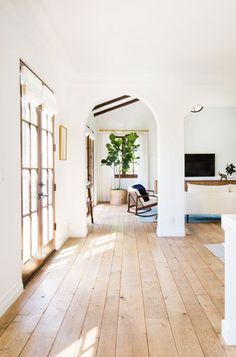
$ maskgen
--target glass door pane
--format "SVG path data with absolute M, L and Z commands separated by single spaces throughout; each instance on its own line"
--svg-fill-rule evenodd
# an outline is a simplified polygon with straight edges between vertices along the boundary
M 54 122 L 53 124 L 54 118 L 47 111 L 43 110 L 41 117 L 41 124 L 40 128 L 41 134 L 41 145 L 40 149 L 41 155 L 41 185 L 40 200 L 42 229 L 42 252 L 43 256 L 49 253 L 54 243 L 54 153 L 53 149 L 54 145 L 54 139 L 53 134 Z
M 45 260 L 54 249 L 55 224 L 54 223 L 54 154 L 53 150 L 54 146 L 54 116 L 41 105 L 36 107 L 36 102 L 41 103 L 42 101 L 41 90 L 45 90 L 43 82 L 25 65 L 21 61 L 21 71 L 20 75 L 21 83 L 21 179 L 21 190 L 22 194 L 21 201 L 21 215 L 22 229 L 21 244 L 22 248 L 23 278 L 24 283 L 42 264 Z M 37 99 L 35 93 L 31 93 L 28 84 L 28 78 L 30 78 L 30 82 L 35 84 L 39 95 Z
M 53 116 L 51 116 L 40 108 L 31 107 L 31 103 L 24 103 L 24 114 L 27 119 L 22 118 L 22 208 L 22 246 L 23 274 L 23 280 L 27 280 L 30 274 L 40 266 L 46 258 L 54 249 L 54 157 L 53 148 L 54 144 L 53 129 Z

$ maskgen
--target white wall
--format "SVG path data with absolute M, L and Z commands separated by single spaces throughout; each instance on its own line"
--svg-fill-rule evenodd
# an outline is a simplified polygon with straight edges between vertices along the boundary
M 97 126 L 97 130 L 144 130 L 148 130 L 148 142 L 149 150 L 148 154 L 149 164 L 149 176 L 148 189 L 154 189 L 154 180 L 157 180 L 157 136 L 157 124 L 153 115 L 148 106 L 141 101 L 139 101 L 127 106 L 122 107 L 116 110 L 111 111 L 95 117 L 95 121 Z M 137 179 L 121 179 L 121 183 L 123 188 L 127 188 L 128 186 L 133 184 L 137 182 Z M 97 166 L 98 170 L 102 169 L 101 168 L 100 161 L 98 157 Z M 100 192 L 99 188 L 102 183 L 98 182 L 98 198 Z
M 0 267 L 0 316 L 22 290 L 21 266 L 21 189 L 20 146 L 20 98 L 19 75 L 19 59 L 24 60 L 56 93 L 58 111 L 55 126 L 56 141 L 58 145 L 58 126 L 63 123 L 68 129 L 68 161 L 58 161 L 58 150 L 56 156 L 56 181 L 57 185 L 56 200 L 56 220 L 57 224 L 56 243 L 58 248 L 69 235 L 85 235 L 86 231 L 83 224 L 83 219 L 78 220 L 79 213 L 75 206 L 80 199 L 73 190 L 79 177 L 72 173 L 75 169 L 74 163 L 79 161 L 78 156 L 75 155 L 78 150 L 77 139 L 78 134 L 76 124 L 77 117 L 76 112 L 77 102 L 71 103 L 71 99 L 68 95 L 66 83 L 70 75 L 68 61 L 56 40 L 52 42 L 50 28 L 44 33 L 48 25 L 45 21 L 43 29 L 34 25 L 34 14 L 27 13 L 21 2 L 17 2 L 14 7 L 10 2 L 1 3 L 0 12 L 0 102 L 0 189 L 1 204 L 0 206 L 1 234 Z
M 215 172 L 217 178 L 219 171 L 224 172 L 227 164 L 232 163 L 236 164 L 236 108 L 232 107 L 228 108 L 216 107 L 212 108 L 206 106 L 200 113 L 191 113 L 185 117 L 185 153 L 215 153 Z

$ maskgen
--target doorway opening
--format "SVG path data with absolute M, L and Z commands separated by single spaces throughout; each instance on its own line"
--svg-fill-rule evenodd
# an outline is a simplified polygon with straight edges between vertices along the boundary
M 92 181 L 92 194 L 93 206 L 100 204 L 107 204 L 111 202 L 111 191 L 119 186 L 124 190 L 136 184 L 141 184 L 147 189 L 153 190 L 156 194 L 158 193 L 157 180 L 157 124 L 154 115 L 147 105 L 140 99 L 128 95 L 125 95 L 96 104 L 90 114 L 86 124 L 87 171 L 86 174 L 88 181 Z M 108 152 L 108 147 L 111 134 L 122 141 L 129 133 L 135 133 L 137 136 L 136 144 L 138 145 L 137 158 L 134 163 L 130 164 L 128 170 L 123 170 L 118 174 L 109 166 L 102 164 L 102 160 L 106 159 Z M 92 165 L 93 176 L 89 176 L 89 169 Z M 93 143 L 91 146 L 89 142 Z M 93 152 L 91 156 L 91 149 Z M 89 194 L 87 191 L 87 198 Z

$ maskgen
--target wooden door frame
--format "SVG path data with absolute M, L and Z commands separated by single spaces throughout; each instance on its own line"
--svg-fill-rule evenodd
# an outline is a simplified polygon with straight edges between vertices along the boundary
M 53 222 L 53 238 L 48 244 L 43 247 L 42 238 L 42 208 L 43 207 L 39 208 L 40 202 L 39 198 L 37 201 L 38 223 L 38 250 L 40 253 L 40 257 L 32 256 L 27 262 L 23 263 L 23 149 L 23 136 L 22 123 L 25 122 L 31 126 L 33 124 L 22 119 L 23 113 L 22 109 L 23 107 L 23 92 L 22 88 L 21 79 L 20 80 L 20 135 L 21 157 L 21 248 L 22 270 L 22 279 L 24 284 L 26 284 L 38 270 L 39 270 L 49 257 L 49 256 L 55 252 L 55 231 L 56 227 L 55 220 L 55 153 L 55 115 L 52 116 L 53 124 L 52 130 L 53 158 L 53 165 L 52 169 L 53 174 L 52 191 Z M 37 108 L 38 125 L 35 125 L 38 131 L 37 135 L 38 141 L 38 166 L 37 170 L 38 174 L 37 196 L 39 193 L 40 188 L 39 184 L 42 171 L 41 162 L 41 138 L 42 134 L 41 119 L 38 114 L 38 110 Z M 22 66 L 26 66 L 49 90 L 53 92 L 22 60 L 20 60 L 20 74 Z M 30 172 L 30 191 L 29 189 L 30 197 L 30 207 L 29 216 L 33 215 L 32 214 L 31 209 L 31 168 L 29 168 Z M 30 135 L 30 153 L 31 151 L 31 133 Z M 30 244 L 32 244 L 32 235 L 31 237 Z M 31 164 L 31 157 L 30 159 L 30 166 Z M 42 112 L 42 106 L 41 108 L 41 114 Z

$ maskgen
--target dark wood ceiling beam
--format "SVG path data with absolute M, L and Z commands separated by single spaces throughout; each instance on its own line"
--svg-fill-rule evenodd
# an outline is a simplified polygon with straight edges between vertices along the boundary
M 131 96 L 125 95 L 118 97 L 108 101 L 101 103 L 97 105 L 93 108 L 93 111 L 102 107 L 113 103 L 121 100 L 129 98 Z
M 103 110 L 95 113 L 94 114 L 95 117 L 101 115 L 110 111 L 112 111 L 120 108 L 134 103 L 139 101 L 140 100 L 136 98 L 131 100 L 120 104 L 109 108 Z

